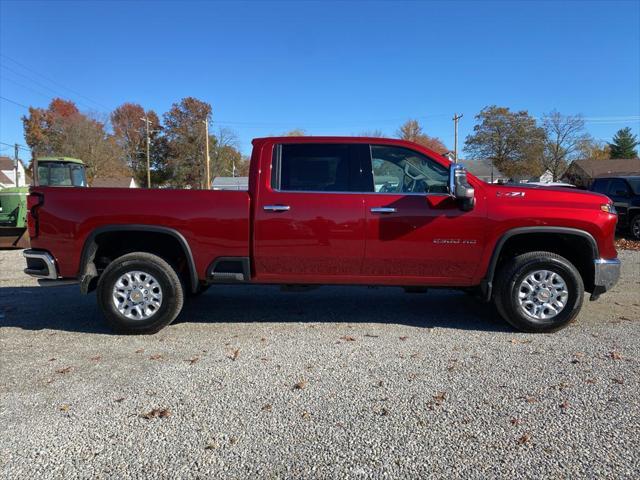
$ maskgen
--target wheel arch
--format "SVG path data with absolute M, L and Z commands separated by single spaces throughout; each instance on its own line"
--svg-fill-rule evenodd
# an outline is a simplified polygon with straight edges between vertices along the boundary
M 589 263 L 584 262 L 582 265 L 574 265 L 579 269 L 586 287 L 593 283 L 593 261 L 599 258 L 599 252 L 597 244 L 594 238 L 589 232 L 580 229 L 565 227 L 542 226 L 538 227 L 522 227 L 511 229 L 502 234 L 496 243 L 490 259 L 486 274 L 481 284 L 482 295 L 485 300 L 490 300 L 492 294 L 493 284 L 496 272 L 498 268 L 502 253 L 506 251 L 510 242 L 519 238 L 531 239 L 542 234 L 550 235 L 556 238 L 562 237 L 566 237 L 579 240 L 583 245 L 587 245 L 590 254 Z M 560 249 L 550 249 L 554 253 L 559 253 Z
M 94 262 L 98 247 L 97 239 L 101 234 L 132 233 L 150 233 L 169 236 L 179 245 L 186 260 L 188 271 L 188 279 L 190 283 L 190 287 L 193 292 L 197 290 L 199 283 L 198 276 L 192 251 L 186 238 L 178 231 L 169 227 L 150 225 L 122 225 L 114 224 L 99 227 L 93 230 L 85 239 L 81 255 L 79 273 L 80 284 L 82 293 L 87 293 L 91 291 L 95 288 L 95 284 L 94 280 L 99 276 Z

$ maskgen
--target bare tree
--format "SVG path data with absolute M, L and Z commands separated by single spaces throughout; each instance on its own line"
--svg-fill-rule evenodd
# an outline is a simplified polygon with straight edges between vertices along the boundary
M 242 163 L 242 156 L 239 150 L 239 140 L 236 132 L 228 128 L 220 128 L 214 138 L 211 160 L 211 176 L 239 176 L 239 169 Z
M 440 154 L 445 153 L 448 149 L 439 138 L 430 136 L 424 133 L 422 127 L 416 119 L 410 119 L 400 126 L 396 133 L 399 138 L 422 145 Z
M 543 166 L 552 173 L 553 181 L 557 181 L 565 172 L 570 162 L 579 154 L 581 146 L 585 141 L 588 138 L 584 131 L 585 123 L 582 115 L 563 115 L 556 111 L 550 113 L 543 116 L 542 123 L 542 127 L 545 133 L 544 149 L 542 159 Z
M 375 130 L 369 130 L 361 132 L 358 136 L 365 137 L 379 138 L 387 136 L 382 131 L 378 129 L 373 129 Z
M 307 134 L 305 130 L 303 129 L 298 128 L 291 130 L 282 134 L 282 136 L 306 136 Z

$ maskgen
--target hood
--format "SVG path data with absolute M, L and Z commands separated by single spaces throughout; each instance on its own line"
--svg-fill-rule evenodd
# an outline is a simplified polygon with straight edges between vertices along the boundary
M 497 200 L 511 203 L 522 202 L 528 204 L 532 202 L 552 205 L 556 205 L 566 203 L 576 206 L 581 206 L 591 205 L 596 206 L 611 203 L 611 200 L 605 195 L 594 192 L 567 187 L 548 187 L 540 186 L 508 185 L 486 184 L 488 196 L 495 198 Z

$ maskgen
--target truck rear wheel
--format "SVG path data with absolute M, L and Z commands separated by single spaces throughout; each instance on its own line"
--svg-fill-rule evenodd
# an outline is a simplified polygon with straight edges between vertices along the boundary
M 583 281 L 575 266 L 566 259 L 554 253 L 539 251 L 518 255 L 502 268 L 498 275 L 494 295 L 494 301 L 498 311 L 503 318 L 517 329 L 527 332 L 550 332 L 563 328 L 577 316 L 582 306 L 584 291 Z
M 148 334 L 155 333 L 171 323 L 181 311 L 184 297 L 183 288 L 177 273 L 166 261 L 155 255 L 144 252 L 135 252 L 120 257 L 111 262 L 100 277 L 97 288 L 97 299 L 108 323 L 117 333 L 134 334 Z

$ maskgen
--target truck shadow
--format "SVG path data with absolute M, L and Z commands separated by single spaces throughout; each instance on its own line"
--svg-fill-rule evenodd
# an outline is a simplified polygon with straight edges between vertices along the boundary
M 427 328 L 437 327 L 470 330 L 504 332 L 513 331 L 510 326 L 501 320 L 490 305 L 486 305 L 463 293 L 449 290 L 431 290 L 425 294 L 407 294 L 401 288 L 325 287 L 302 293 L 281 292 L 278 286 L 224 286 L 218 285 L 196 298 L 187 299 L 183 310 L 175 323 L 245 323 L 262 322 L 285 323 L 385 323 Z M 48 288 L 32 287 L 0 287 L 0 327 L 14 327 L 29 330 L 49 329 L 62 331 L 104 334 L 112 333 L 105 325 L 94 295 L 80 296 L 77 285 Z

